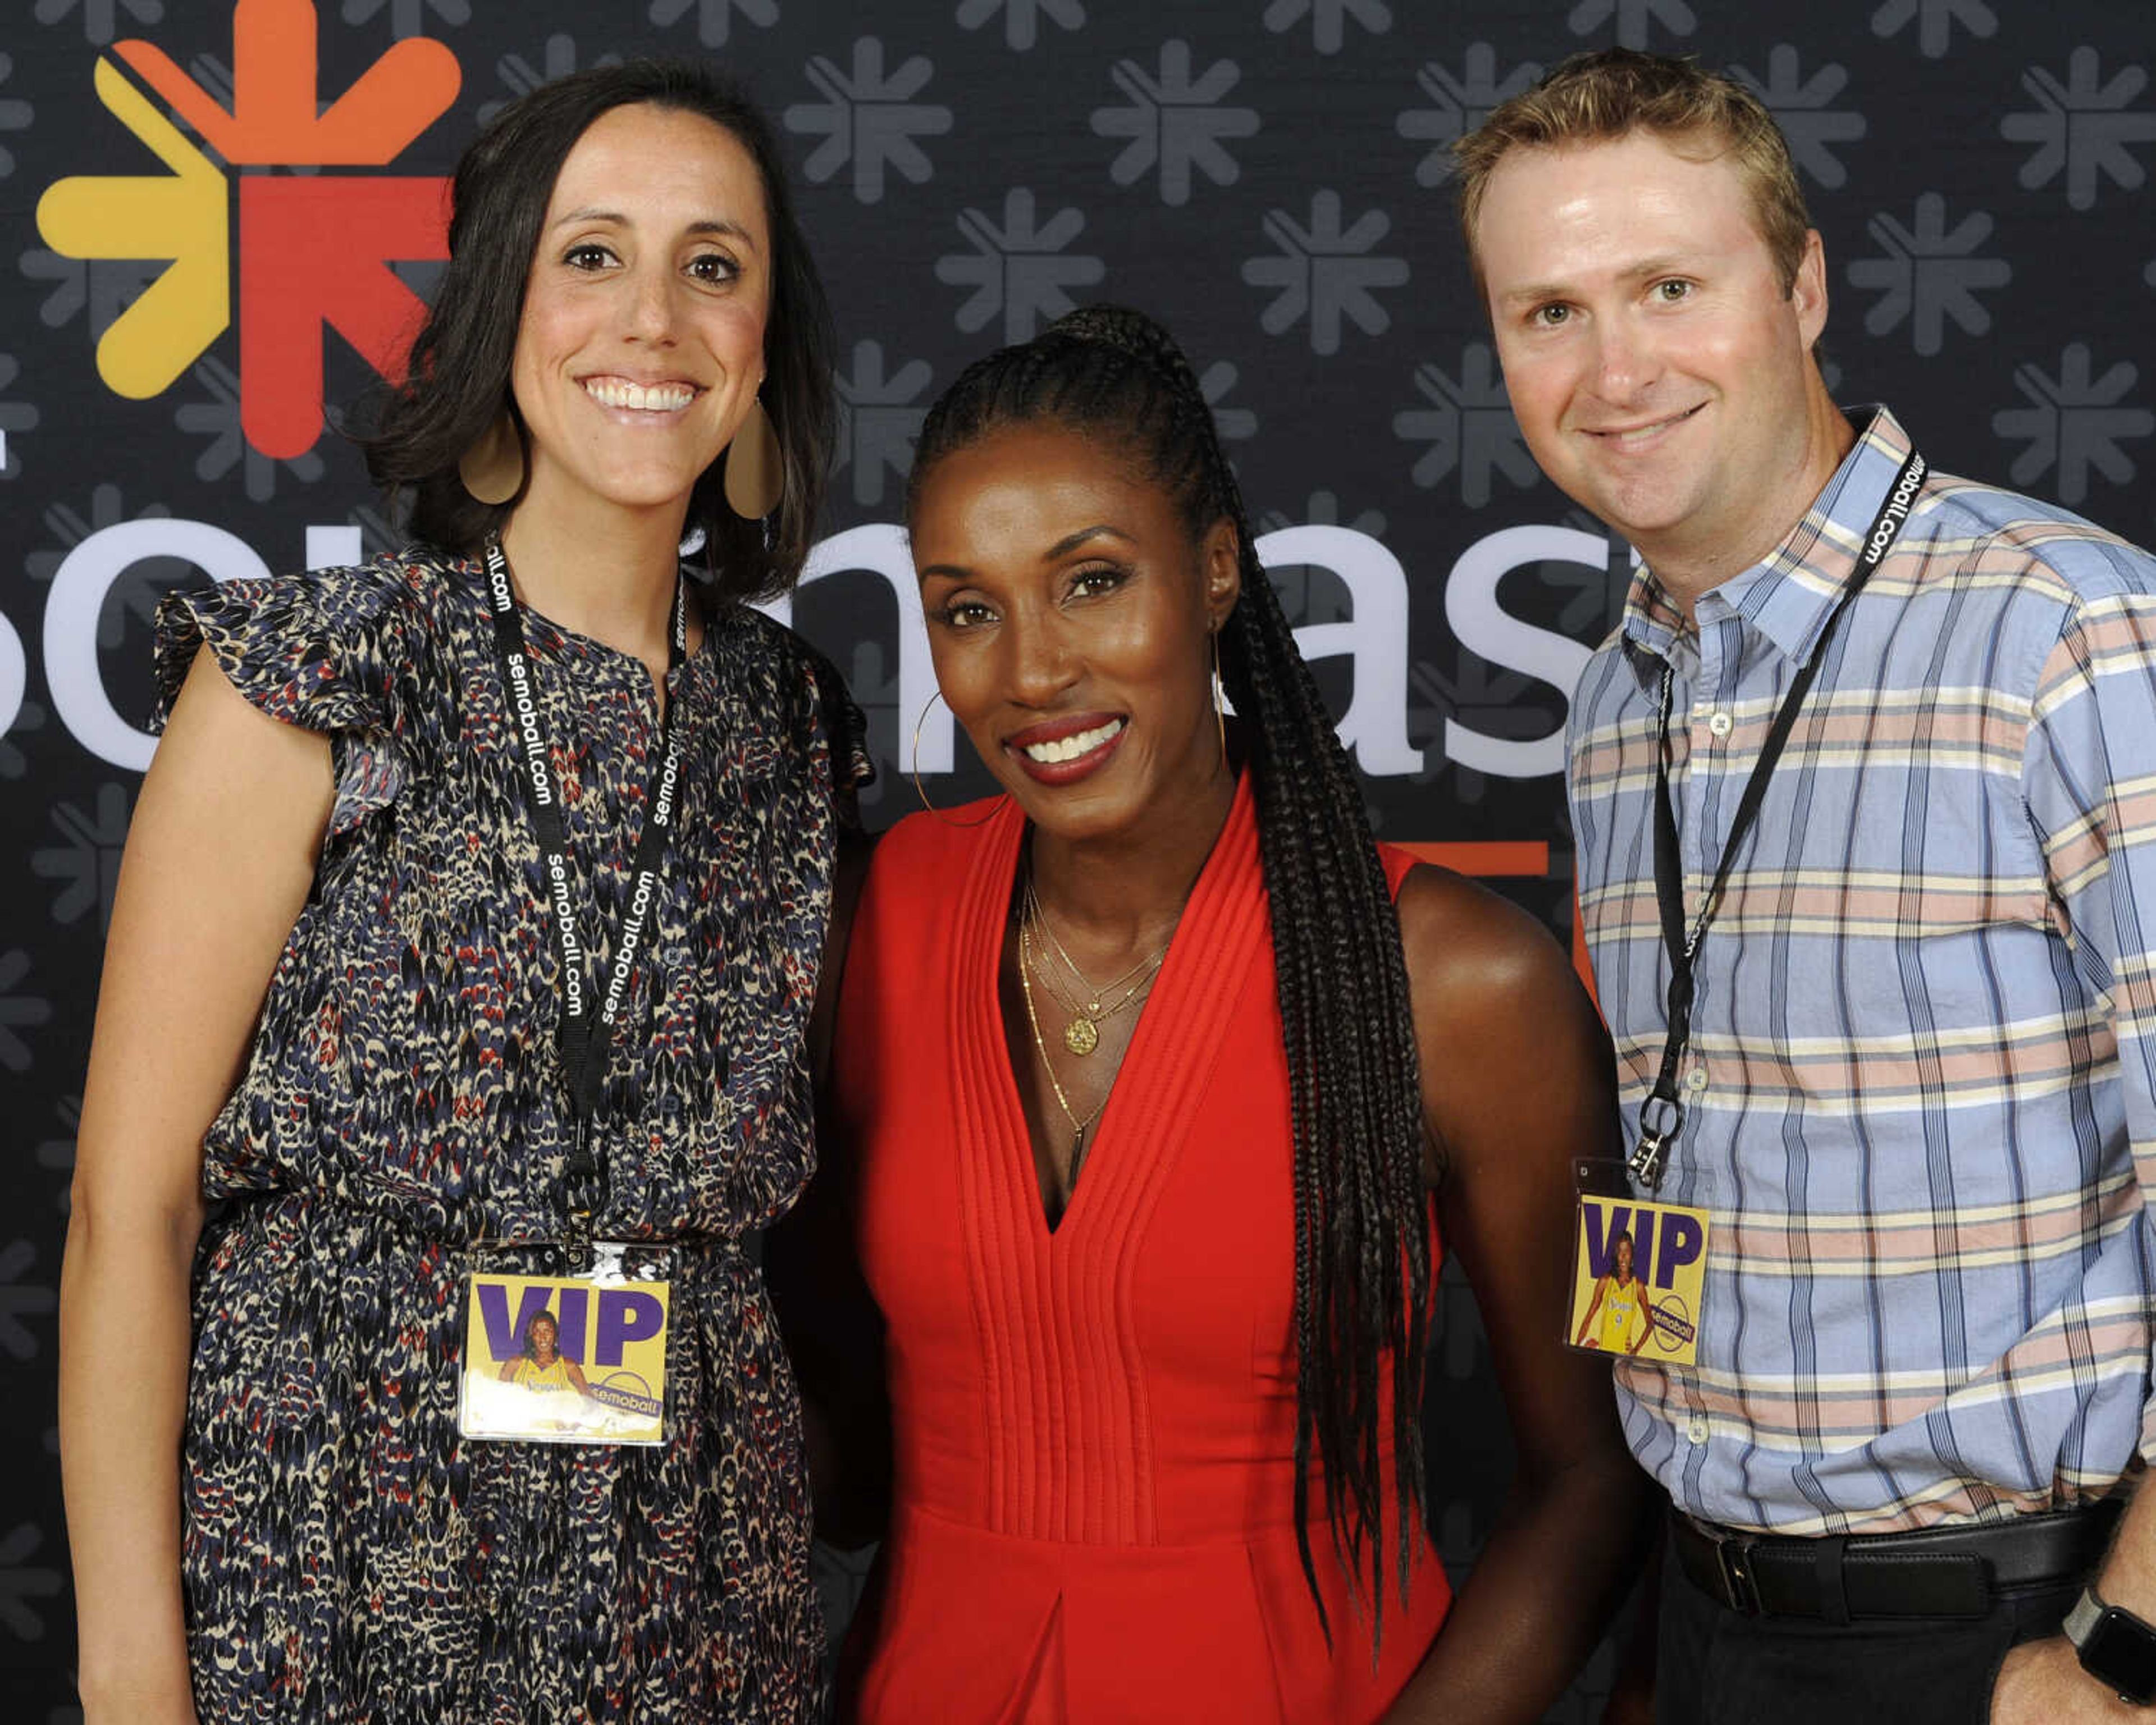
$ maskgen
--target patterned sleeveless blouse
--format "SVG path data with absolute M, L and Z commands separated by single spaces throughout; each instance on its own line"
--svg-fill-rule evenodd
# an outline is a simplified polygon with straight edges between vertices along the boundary
M 655 1448 L 465 1442 L 455 1430 L 464 1274 L 473 1266 L 552 1274 L 558 1237 L 567 1119 L 556 1034 L 560 981 L 477 563 L 413 551 L 367 566 L 172 594 L 159 615 L 161 714 L 202 647 L 258 709 L 330 737 L 336 793 L 313 889 L 280 957 L 241 1080 L 205 1139 L 203 1190 L 212 1208 L 193 1281 L 194 1350 L 183 1437 L 183 1574 L 198 1711 L 205 1721 L 745 1724 L 814 1717 L 822 1631 L 809 1581 L 808 1500 L 794 1384 L 745 1236 L 787 1210 L 813 1166 L 806 1034 L 829 901 L 839 791 L 868 776 L 859 721 L 834 672 L 787 631 L 747 608 L 723 612 L 670 684 L 685 764 L 669 861 L 593 1129 L 608 1183 L 595 1232 L 649 1246 L 633 1261 L 675 1286 L 665 1445 Z M 640 662 L 526 614 L 594 975 L 610 960 L 659 729 L 650 675 Z

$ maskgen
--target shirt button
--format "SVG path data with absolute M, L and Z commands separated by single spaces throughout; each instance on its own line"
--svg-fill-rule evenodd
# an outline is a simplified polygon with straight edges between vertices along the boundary
M 1733 728 L 1733 718 L 1727 711 L 1715 711 L 1708 721 L 1708 729 L 1717 739 L 1727 738 Z
M 1708 1422 L 1703 1415 L 1696 1414 L 1691 1417 L 1686 1428 L 1687 1440 L 1695 1445 L 1702 1445 L 1707 1440 L 1710 1432 Z
M 1708 1085 L 1708 1076 L 1703 1067 L 1696 1067 L 1686 1078 L 1686 1087 L 1696 1093 L 1703 1091 Z

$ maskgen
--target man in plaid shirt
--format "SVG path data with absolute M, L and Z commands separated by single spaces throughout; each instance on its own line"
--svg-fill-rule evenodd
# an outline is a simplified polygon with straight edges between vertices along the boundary
M 1635 1183 L 1711 1219 L 1695 1368 L 1620 1362 L 1615 1389 L 1632 1447 L 1674 1504 L 1661 1599 L 1657 1712 L 1664 1721 L 2156 1719 L 2156 1495 L 2132 1493 L 2156 1440 L 2151 1373 L 2156 1177 L 2156 559 L 2061 510 L 1929 470 L 1892 413 L 1835 407 L 1811 352 L 1826 319 L 1825 267 L 1781 134 L 1743 87 L 1686 63 L 1616 49 L 1571 59 L 1459 144 L 1461 214 L 1517 421 L 1547 475 L 1628 540 L 1641 558 L 1619 630 L 1594 654 L 1573 702 L 1568 778 L 1584 924 L 1624 1078 Z

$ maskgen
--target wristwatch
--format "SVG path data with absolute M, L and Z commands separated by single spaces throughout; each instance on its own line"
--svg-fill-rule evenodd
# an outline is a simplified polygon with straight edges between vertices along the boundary
M 2156 1700 L 2156 1629 L 2132 1612 L 2104 1601 L 2092 1582 L 2063 1620 L 2063 1631 L 2076 1649 L 2082 1668 L 2129 1704 L 2147 1707 Z

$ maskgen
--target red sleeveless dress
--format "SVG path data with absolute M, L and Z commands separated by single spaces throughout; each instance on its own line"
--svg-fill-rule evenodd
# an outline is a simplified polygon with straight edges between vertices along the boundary
M 895 1434 L 896 1505 L 874 1609 L 864 1615 L 855 1718 L 872 1725 L 1134 1725 L 1375 1721 L 1414 1671 L 1440 1625 L 1450 1598 L 1438 1558 L 1419 1528 L 1409 1604 L 1389 1590 L 1378 1663 L 1332 1551 L 1314 1486 L 1312 1538 L 1334 1639 L 1328 1651 L 1300 1566 L 1293 1529 L 1293 1216 L 1289 1092 L 1254 808 L 1246 776 L 1152 989 L 1065 1214 L 1048 1229 L 998 1001 L 998 967 L 1024 826 L 1014 804 L 971 830 L 914 815 L 882 840 L 857 911 L 844 977 L 836 1060 L 838 1101 L 862 1158 L 855 1209 L 860 1254 L 884 1317 Z M 1413 860 L 1386 851 L 1394 889 Z

